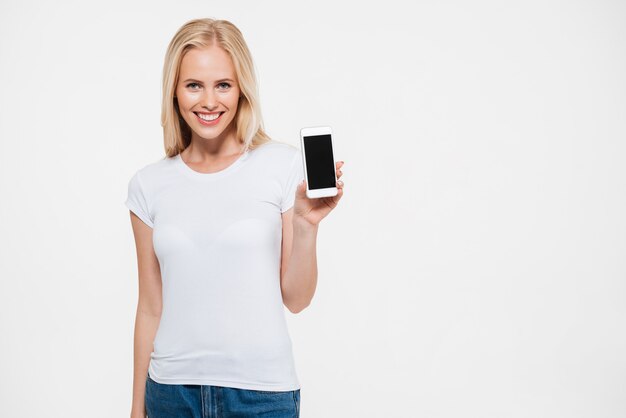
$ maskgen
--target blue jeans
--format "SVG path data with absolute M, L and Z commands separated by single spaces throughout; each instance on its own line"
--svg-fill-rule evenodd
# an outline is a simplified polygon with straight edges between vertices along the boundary
M 281 392 L 252 390 L 215 386 L 187 384 L 183 385 L 163 384 L 157 382 L 147 376 L 145 396 L 145 405 L 148 418 L 249 418 L 262 416 L 268 418 L 298 418 L 300 407 L 300 389 Z

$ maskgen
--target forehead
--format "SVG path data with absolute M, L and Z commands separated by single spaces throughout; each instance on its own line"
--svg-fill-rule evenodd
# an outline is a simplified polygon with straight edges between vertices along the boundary
M 231 58 L 225 50 L 217 46 L 214 45 L 204 48 L 195 47 L 188 50 L 181 61 L 180 72 L 180 78 L 183 80 L 187 78 L 194 78 L 200 80 L 206 80 L 228 78 L 234 79 L 235 75 L 235 69 Z

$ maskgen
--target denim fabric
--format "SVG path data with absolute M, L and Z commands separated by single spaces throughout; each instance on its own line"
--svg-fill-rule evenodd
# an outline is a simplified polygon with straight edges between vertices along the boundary
M 146 413 L 148 418 L 249 418 L 262 416 L 269 418 L 299 418 L 300 402 L 300 389 L 289 391 L 266 391 L 252 390 L 215 386 L 186 384 L 182 385 L 163 384 L 156 382 L 147 375 L 145 398 Z

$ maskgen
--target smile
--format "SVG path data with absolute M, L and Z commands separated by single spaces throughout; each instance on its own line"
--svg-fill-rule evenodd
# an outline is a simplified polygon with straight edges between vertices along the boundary
M 206 114 L 196 113 L 194 112 L 197 117 L 199 122 L 204 125 L 209 126 L 216 125 L 219 121 L 221 117 L 224 112 L 215 113 L 211 114 Z

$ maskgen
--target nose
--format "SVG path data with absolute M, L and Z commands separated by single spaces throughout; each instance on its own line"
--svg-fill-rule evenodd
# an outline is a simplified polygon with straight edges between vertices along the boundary
M 215 92 L 211 91 L 213 90 L 208 89 L 202 99 L 203 105 L 203 107 L 209 109 L 207 110 L 212 111 L 217 108 L 218 104 L 217 98 Z

